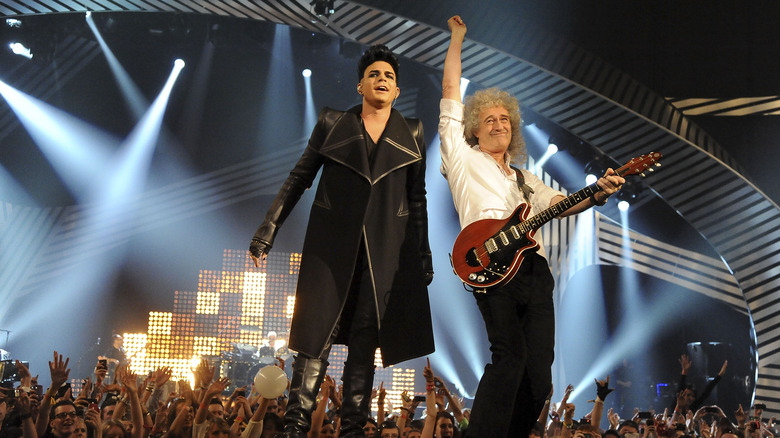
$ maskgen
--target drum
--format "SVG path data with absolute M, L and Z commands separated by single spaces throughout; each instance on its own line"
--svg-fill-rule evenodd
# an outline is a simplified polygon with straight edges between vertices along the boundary
M 260 364 L 267 365 L 274 364 L 275 360 L 274 351 L 272 347 L 268 346 L 262 346 L 258 351 L 255 356 L 260 363 Z
M 238 361 L 223 362 L 223 375 L 227 376 L 231 383 L 229 388 L 233 389 L 251 384 L 251 379 L 248 377 L 251 369 L 257 365 L 257 362 L 253 361 L 237 360 Z M 252 374 L 252 379 L 254 378 L 254 374 Z

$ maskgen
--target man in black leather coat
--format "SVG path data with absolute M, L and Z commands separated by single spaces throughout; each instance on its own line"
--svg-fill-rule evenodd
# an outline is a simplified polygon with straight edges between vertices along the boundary
M 348 345 L 348 356 L 343 375 L 344 390 L 341 436 L 363 436 L 362 427 L 368 415 L 373 379 L 375 350 L 380 347 L 385 366 L 428 354 L 434 350 L 427 286 L 433 278 L 432 260 L 428 242 L 425 182 L 425 146 L 421 121 L 403 118 L 391 105 L 399 94 L 397 57 L 386 47 L 378 44 L 366 51 L 359 62 L 357 92 L 362 95 L 362 104 L 344 112 L 326 108 L 320 114 L 305 151 L 285 182 L 250 244 L 250 253 L 257 266 L 270 250 L 277 232 L 305 189 L 309 188 L 321 167 L 322 173 L 311 212 L 304 243 L 289 344 L 298 354 L 293 366 L 290 398 L 285 417 L 285 433 L 289 436 L 304 436 L 311 427 L 311 412 L 328 363 L 327 358 L 333 342 Z

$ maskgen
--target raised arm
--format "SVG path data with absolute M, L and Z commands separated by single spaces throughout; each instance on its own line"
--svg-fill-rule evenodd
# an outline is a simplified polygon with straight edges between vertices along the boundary
M 442 84 L 443 98 L 455 100 L 461 102 L 461 96 L 460 84 L 461 76 L 461 55 L 462 45 L 466 32 L 466 26 L 462 19 L 456 15 L 448 20 L 448 26 L 451 32 L 451 37 L 449 47 L 445 59 Z
M 326 375 L 321 385 L 319 393 L 319 400 L 316 408 L 311 418 L 311 429 L 309 433 L 309 438 L 315 438 L 319 437 L 323 426 L 323 422 L 326 416 L 327 405 L 330 394 L 335 388 L 335 382 L 330 376 Z
M 426 382 L 426 416 L 421 438 L 433 438 L 435 434 L 435 429 L 437 414 L 437 410 L 435 402 L 436 395 L 435 388 L 435 382 L 434 375 L 428 359 L 427 365 L 424 368 L 423 372 Z
M 607 376 L 605 380 L 594 379 L 596 384 L 597 394 L 591 416 L 591 423 L 595 428 L 599 429 L 603 412 L 604 402 L 608 394 L 615 390 L 609 387 L 609 376 Z

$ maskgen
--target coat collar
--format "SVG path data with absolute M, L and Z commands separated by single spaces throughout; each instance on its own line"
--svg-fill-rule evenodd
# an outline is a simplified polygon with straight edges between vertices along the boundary
M 365 132 L 361 124 L 360 113 L 363 107 L 359 105 L 345 112 L 334 124 L 327 136 L 320 150 L 323 155 L 350 168 L 368 180 L 372 185 L 391 172 L 397 169 L 423 159 L 420 147 L 410 130 L 405 119 L 397 110 L 393 109 L 384 132 L 378 144 L 374 155 L 373 162 L 369 161 L 366 145 Z

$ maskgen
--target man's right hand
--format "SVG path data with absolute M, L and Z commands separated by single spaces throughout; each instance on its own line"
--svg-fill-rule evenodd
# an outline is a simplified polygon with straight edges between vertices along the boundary
M 271 248 L 270 244 L 254 239 L 252 239 L 249 246 L 250 256 L 254 263 L 256 267 L 260 267 L 260 261 L 266 259 L 267 255 Z
M 462 38 L 465 36 L 467 30 L 466 26 L 464 22 L 459 15 L 451 17 L 448 21 L 448 25 L 449 29 L 453 35 Z

